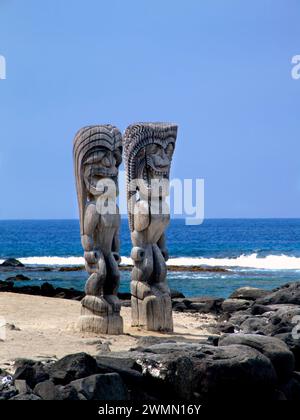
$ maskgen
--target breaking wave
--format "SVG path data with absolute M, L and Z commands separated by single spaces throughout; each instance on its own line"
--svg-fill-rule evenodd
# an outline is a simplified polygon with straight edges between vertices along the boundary
M 256 252 L 250 255 L 240 255 L 239 257 L 231 258 L 214 258 L 192 257 L 184 257 L 170 258 L 167 264 L 171 266 L 185 267 L 194 266 L 229 267 L 276 270 L 300 270 L 300 257 L 285 255 L 268 255 L 264 257 L 260 257 Z M 44 256 L 42 257 L 28 257 L 19 259 L 24 265 L 43 266 L 78 266 L 84 264 L 84 257 L 60 257 Z M 131 265 L 133 261 L 128 257 L 122 257 L 122 265 Z M 0 260 L 0 264 L 4 261 Z

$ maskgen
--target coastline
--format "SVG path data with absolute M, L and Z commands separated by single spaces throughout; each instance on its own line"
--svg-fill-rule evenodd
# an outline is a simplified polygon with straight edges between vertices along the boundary
M 81 306 L 78 301 L 0 292 L 0 316 L 5 316 L 6 337 L 0 341 L 0 380 L 13 376 L 0 391 L 0 399 L 87 400 L 102 400 L 113 394 L 115 400 L 148 401 L 178 401 L 187 402 L 196 399 L 201 404 L 213 401 L 226 401 L 234 395 L 238 401 L 257 401 L 300 400 L 300 341 L 295 329 L 300 328 L 295 322 L 294 317 L 300 315 L 300 282 L 285 285 L 271 291 L 249 287 L 237 289 L 227 300 L 200 297 L 191 299 L 179 298 L 173 299 L 174 334 L 164 334 L 131 327 L 130 302 L 122 306 L 121 311 L 124 321 L 124 334 L 116 336 L 78 332 L 76 325 Z M 102 383 L 108 382 L 109 390 L 102 391 Z
M 50 266 L 34 266 L 12 267 L 5 267 L 0 264 L 0 272 L 11 272 L 13 267 L 13 271 L 29 271 L 27 272 L 42 271 L 47 272 L 51 271 L 64 272 L 68 272 L 85 271 L 85 267 L 82 265 Z M 190 265 L 182 265 L 178 266 L 172 265 L 168 265 L 168 271 L 181 272 L 205 272 L 228 273 L 232 271 L 223 267 L 211 267 L 203 265 L 196 266 Z M 119 268 L 120 271 L 131 271 L 133 266 L 128 264 L 129 265 L 120 265 Z

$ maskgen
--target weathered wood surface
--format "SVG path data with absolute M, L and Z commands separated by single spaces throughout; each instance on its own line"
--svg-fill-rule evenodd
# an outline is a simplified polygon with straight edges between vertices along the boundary
M 127 177 L 127 191 L 129 224 L 133 246 L 131 255 L 134 265 L 131 278 L 132 308 L 132 325 L 142 327 L 154 331 L 173 331 L 172 307 L 169 288 L 167 284 L 167 274 L 166 261 L 168 257 L 165 241 L 165 231 L 170 221 L 169 209 L 166 202 L 166 198 L 169 192 L 168 184 L 170 167 L 177 135 L 177 126 L 163 123 L 143 123 L 129 126 L 125 132 L 123 139 L 125 164 Z
M 85 127 L 78 132 L 74 140 L 73 151 L 80 220 L 81 240 L 84 251 L 85 261 L 85 267 L 90 276 L 87 281 L 85 289 L 86 296 L 82 301 L 82 309 L 78 324 L 81 331 L 93 332 L 104 334 L 121 334 L 123 330 L 123 321 L 120 315 L 120 305 L 117 295 L 120 277 L 118 265 L 120 260 L 119 251 L 119 233 L 120 217 L 116 201 L 118 190 L 118 168 L 122 159 L 122 135 L 116 127 L 108 125 Z M 115 204 L 115 210 L 105 211 L 104 203 L 109 203 Z

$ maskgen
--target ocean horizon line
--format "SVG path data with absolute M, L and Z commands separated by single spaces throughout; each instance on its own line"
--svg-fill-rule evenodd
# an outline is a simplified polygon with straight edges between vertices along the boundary
M 219 221 L 226 220 L 300 220 L 300 216 L 298 217 L 208 217 L 204 218 L 204 220 L 202 224 L 207 220 L 215 220 Z M 11 222 L 18 221 L 16 222 L 31 221 L 78 221 L 79 223 L 79 218 L 25 218 L 21 219 L 19 218 L 1 219 L 0 217 L 0 222 Z M 176 220 L 180 220 L 184 221 L 186 217 L 179 217 L 171 216 L 171 221 Z M 128 220 L 128 217 L 122 217 L 121 215 L 121 220 Z

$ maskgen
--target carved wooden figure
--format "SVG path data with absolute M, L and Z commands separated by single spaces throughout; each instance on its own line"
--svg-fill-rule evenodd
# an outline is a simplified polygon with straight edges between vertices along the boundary
M 173 331 L 172 308 L 169 288 L 166 277 L 167 273 L 166 262 L 168 255 L 165 242 L 165 231 L 170 221 L 169 209 L 166 202 L 166 197 L 169 192 L 168 182 L 171 162 L 175 146 L 177 134 L 177 125 L 163 123 L 142 123 L 129 126 L 125 132 L 123 139 L 124 155 L 127 177 L 128 213 L 131 236 L 133 246 L 131 254 L 134 264 L 131 279 L 132 326 L 140 326 L 153 331 Z
M 73 153 L 80 219 L 81 239 L 84 252 L 86 270 L 90 274 L 85 287 L 86 295 L 82 301 L 81 315 L 79 319 L 79 327 L 81 331 L 109 334 L 121 334 L 123 330 L 123 321 L 120 315 L 120 304 L 117 295 L 120 279 L 118 264 L 120 260 L 119 251 L 119 235 L 120 217 L 116 201 L 116 196 L 118 192 L 118 168 L 122 160 L 122 135 L 116 127 L 109 125 L 88 126 L 79 131 L 74 140 Z M 108 211 L 105 205 L 109 202 L 116 211 Z

